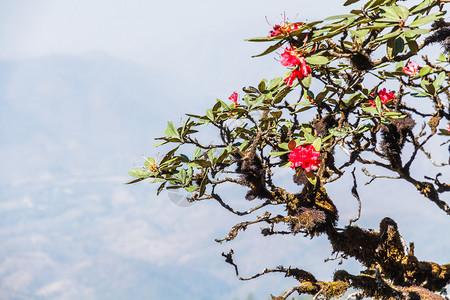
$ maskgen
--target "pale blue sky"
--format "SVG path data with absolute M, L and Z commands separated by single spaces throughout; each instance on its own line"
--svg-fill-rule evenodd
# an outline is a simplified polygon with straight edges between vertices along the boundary
M 334 263 L 322 264 L 330 250 L 325 238 L 305 241 L 299 237 L 261 238 L 257 228 L 251 229 L 231 244 L 217 245 L 213 239 L 223 237 L 238 220 L 213 203 L 196 204 L 185 208 L 174 205 L 166 194 L 155 198 L 155 187 L 145 184 L 124 186 L 129 168 L 142 163 L 142 155 L 156 155 L 153 138 L 161 135 L 168 119 L 177 123 L 185 112 L 203 112 L 217 98 L 226 99 L 232 91 L 256 83 L 261 79 L 279 76 L 286 71 L 271 57 L 249 58 L 263 50 L 265 45 L 243 42 L 245 38 L 266 35 L 270 29 L 265 17 L 274 25 L 284 12 L 290 19 L 311 21 L 347 11 L 334 0 L 309 2 L 297 0 L 287 1 L 107 1 L 26 0 L 0 2 L 0 145 L 0 163 L 0 299 L 177 299 L 243 299 L 250 293 L 261 297 L 290 288 L 296 282 L 275 276 L 239 283 L 230 266 L 224 263 L 220 253 L 233 248 L 246 276 L 280 264 L 299 266 L 313 271 L 323 280 L 338 266 Z M 404 218 L 396 208 L 398 203 L 412 203 L 415 209 L 425 202 L 409 186 L 399 195 L 399 186 L 389 186 L 379 182 L 367 187 L 361 186 L 365 208 L 361 225 L 374 228 L 386 213 L 398 220 L 406 240 L 416 242 L 416 252 L 420 258 L 446 263 L 450 260 L 445 230 L 436 232 L 443 237 L 437 242 L 427 233 L 439 226 L 449 228 L 449 219 L 432 205 L 424 206 L 430 210 L 414 211 L 416 219 Z M 347 185 L 330 188 L 330 194 L 342 196 L 338 204 L 343 213 L 343 223 L 355 214 L 356 204 Z M 389 194 L 395 194 L 398 202 L 393 202 Z M 348 267 L 358 270 L 351 262 Z

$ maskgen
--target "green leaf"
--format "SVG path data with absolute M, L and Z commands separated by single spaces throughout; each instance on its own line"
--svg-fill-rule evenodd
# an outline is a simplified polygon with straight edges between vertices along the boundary
M 320 151 L 322 142 L 320 137 L 319 137 L 317 138 L 316 138 L 312 144 L 316 151 Z
M 317 65 L 323 65 L 328 63 L 329 62 L 328 58 L 327 58 L 323 56 L 317 55 L 313 55 L 315 56 L 306 57 L 305 59 L 308 64 Z
M 247 86 L 249 87 L 244 87 L 243 90 L 245 93 L 249 93 L 260 94 L 258 90 L 257 88 L 256 90 L 256 88 L 252 86 Z
M 266 100 L 266 95 L 262 95 L 258 96 L 252 104 L 251 106 L 252 110 L 254 108 L 260 107 L 262 103 L 263 105 L 265 98 Z
M 267 88 L 269 90 L 271 90 L 280 86 L 283 80 L 283 78 L 282 77 L 278 77 L 276 78 L 275 78 L 271 80 L 270 81 Z
M 158 143 L 153 146 L 156 147 L 157 147 L 165 144 L 169 142 L 168 141 L 165 141 Z
M 190 185 L 192 186 L 185 187 L 185 190 L 190 193 L 194 192 L 194 191 L 198 189 L 196 188 L 198 187 L 194 186 Z
M 409 48 L 413 54 L 417 54 L 419 50 L 417 42 L 413 39 L 408 39 L 407 43 Z
M 443 16 L 446 13 L 444 12 L 439 12 L 423 17 L 424 18 L 419 18 L 414 21 L 410 24 L 408 25 L 411 27 L 417 27 L 425 24 L 436 20 Z
M 214 121 L 214 116 L 212 110 L 213 109 L 209 109 L 206 111 L 206 115 L 209 120 Z
M 306 141 L 308 144 L 312 144 L 315 140 L 315 137 L 304 128 L 302 128 L 303 134 L 304 132 L 304 137 Z
M 257 37 L 253 38 L 246 39 L 243 41 L 258 42 L 267 42 L 272 40 L 274 40 L 267 37 Z
M 387 18 L 390 18 L 394 20 L 400 21 L 401 17 L 399 15 L 397 9 L 396 11 L 396 6 L 381 6 L 380 9 L 381 9 L 385 12 L 381 14 Z
M 367 2 L 364 6 L 365 9 L 374 8 L 378 7 L 384 4 L 390 0 L 375 0 Z
M 238 150 L 242 152 L 243 151 L 246 149 L 247 149 L 248 143 L 248 141 L 246 140 L 239 146 Z
M 377 109 L 374 107 L 371 106 L 367 107 L 363 107 L 362 110 L 367 113 L 372 114 L 373 114 L 377 115 L 378 113 Z
M 168 122 L 168 125 L 165 131 L 164 132 L 166 135 L 167 136 L 171 138 L 179 138 L 179 135 L 177 130 L 173 124 L 172 122 Z
M 367 124 L 360 125 L 357 130 L 357 131 L 355 132 L 359 134 L 371 129 L 373 126 L 373 124 L 369 123 L 365 123 Z
M 310 87 L 312 80 L 312 76 L 310 73 L 308 76 L 303 78 L 301 81 L 302 86 L 307 89 Z
M 267 154 L 274 157 L 278 157 L 289 153 L 291 151 L 278 151 L 280 152 L 275 151 L 273 152 L 271 152 Z
M 394 42 L 394 51 L 395 55 L 400 53 L 404 52 L 405 44 L 405 42 L 401 35 L 400 37 L 396 38 Z
M 164 188 L 167 182 L 165 181 L 158 187 L 157 191 L 157 195 L 161 194 L 160 193 Z
M 135 179 L 131 181 L 124 183 L 127 184 L 133 184 L 141 181 L 145 179 L 146 178 L 138 178 L 136 179 Z
M 214 155 L 215 149 L 210 149 L 207 154 L 210 161 L 213 163 L 215 162 L 215 158 Z
M 403 61 L 399 61 L 395 66 L 395 70 L 398 71 L 402 71 L 403 67 L 404 67 L 404 63 Z
M 404 28 L 404 30 L 407 35 L 407 37 L 410 37 L 423 34 L 428 34 L 429 32 L 429 30 L 428 29 L 418 28 L 412 29 L 408 28 Z
M 206 185 L 208 182 L 208 169 L 207 169 L 201 182 L 199 189 L 199 195 L 200 197 L 204 195 L 206 189 Z
M 193 154 L 193 158 L 194 160 L 200 157 L 202 149 L 201 151 L 201 148 L 197 147 L 194 151 Z
M 436 90 L 437 90 L 441 87 L 445 80 L 446 76 L 445 72 L 443 70 L 437 77 L 435 81 L 434 80 L 433 85 L 435 89 Z
M 382 112 L 382 105 L 381 100 L 379 96 L 377 96 L 375 100 L 375 102 L 376 108 L 378 113 Z
M 381 119 L 381 123 L 385 125 L 388 125 L 392 124 L 392 120 L 391 122 L 389 119 L 382 117 Z
M 129 170 L 129 175 L 133 177 L 142 178 L 146 178 L 150 177 L 150 173 L 147 171 L 141 168 L 136 168 Z
M 415 6 L 411 9 L 410 13 L 414 14 L 419 11 L 429 6 L 433 3 L 433 0 L 426 0 L 424 1 L 419 4 Z
M 185 169 L 183 168 L 181 168 L 179 173 L 179 177 L 182 184 L 185 184 L 186 180 L 186 178 L 187 174 Z
M 341 137 L 345 136 L 348 132 L 349 131 L 345 128 L 341 128 L 340 131 L 338 127 L 332 127 L 334 128 L 329 128 L 328 130 L 331 135 L 337 137 Z
M 350 5 L 359 1 L 361 0 L 348 0 L 342 5 L 346 6 Z
M 223 150 L 217 159 L 217 163 L 221 164 L 219 163 L 222 163 L 228 156 L 229 152 L 226 148 L 224 149 Z
M 276 104 L 282 101 L 293 89 L 293 87 L 292 87 L 287 86 L 282 89 L 278 91 L 273 99 L 273 102 Z
M 178 145 L 177 147 L 169 151 L 162 159 L 160 163 L 160 165 L 161 165 L 168 162 L 170 158 L 171 160 L 173 156 L 173 155 L 177 150 L 179 147 Z
M 265 79 L 264 79 L 259 83 L 258 88 L 258 89 L 261 93 L 265 91 L 266 89 L 266 84 L 267 80 Z
M 305 174 L 308 180 L 311 184 L 315 186 L 317 181 L 317 177 L 315 175 L 312 171 L 308 172 L 305 172 Z
M 420 77 L 422 77 L 428 74 L 432 71 L 432 68 L 430 66 L 426 66 L 422 68 L 421 69 L 418 75 Z
M 275 119 L 279 119 L 282 115 L 282 111 L 271 111 L 270 113 Z
M 354 17 L 354 15 L 352 14 L 344 14 L 342 15 L 337 15 L 328 17 L 324 19 L 326 21 L 340 19 L 345 19 L 350 17 Z M 357 0 L 354 2 L 358 1 L 360 0 Z M 345 7 L 345 4 L 344 5 Z
M 427 93 L 419 92 L 415 93 L 411 93 L 410 95 L 414 97 L 427 97 L 431 96 Z
M 432 95 L 425 93 L 419 92 L 417 93 L 411 93 L 411 96 L 419 98 L 428 97 Z
M 354 36 L 364 37 L 371 31 L 368 29 L 363 29 L 361 30 L 349 30 L 351 34 L 356 35 Z
M 186 164 L 190 167 L 197 168 L 197 169 L 206 168 L 211 166 L 211 162 L 203 159 L 197 159 L 193 161 Z
M 399 29 L 393 32 L 386 34 L 378 38 L 371 42 L 372 43 L 374 43 L 388 39 L 394 38 L 400 35 L 403 32 Z
M 433 84 L 430 83 L 426 80 L 422 80 L 420 85 L 421 85 L 422 88 L 430 94 L 433 95 L 435 95 L 436 90 Z
M 405 6 L 399 5 L 395 7 L 395 9 L 397 13 L 401 18 L 402 20 L 406 20 L 408 18 L 409 14 L 409 10 Z
M 252 58 L 260 57 L 268 54 L 272 52 L 277 50 L 282 45 L 282 41 L 278 42 L 277 44 L 273 45 L 272 45 L 266 49 L 266 50 L 259 54 L 255 55 L 252 56 Z

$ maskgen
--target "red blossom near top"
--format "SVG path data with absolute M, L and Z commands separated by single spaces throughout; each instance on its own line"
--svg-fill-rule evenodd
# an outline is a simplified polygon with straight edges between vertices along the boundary
M 300 60 L 300 66 L 292 71 L 290 75 L 284 79 L 284 83 L 285 82 L 287 86 L 292 86 L 293 82 L 296 78 L 301 79 L 308 76 L 312 71 L 310 67 L 306 63 L 305 58 L 302 57 L 298 60 Z
M 417 63 L 413 63 L 409 61 L 408 61 L 406 66 L 402 69 L 405 74 L 412 76 L 417 74 L 419 69 L 419 65 Z
M 239 95 L 235 92 L 234 91 L 228 99 L 232 101 L 236 106 L 237 104 L 238 96 Z
M 268 38 L 275 37 L 279 35 L 286 35 L 295 30 L 301 27 L 304 24 L 301 22 L 291 23 L 284 21 L 281 24 L 273 26 L 273 30 L 270 31 L 269 34 Z
M 450 122 L 446 128 L 450 134 Z
M 293 169 L 297 167 L 302 167 L 306 172 L 310 172 L 312 170 L 318 170 L 320 163 L 319 155 L 320 157 L 320 152 L 315 150 L 314 145 L 308 144 L 310 145 L 295 147 L 290 153 L 288 159 L 291 163 L 291 168 Z
M 395 95 L 390 89 L 389 92 L 386 92 L 386 88 L 384 88 L 378 92 L 378 95 L 382 104 L 385 104 L 395 99 Z M 370 105 L 374 107 L 375 105 L 374 101 L 373 100 L 369 100 Z M 373 97 L 373 94 L 372 95 Z

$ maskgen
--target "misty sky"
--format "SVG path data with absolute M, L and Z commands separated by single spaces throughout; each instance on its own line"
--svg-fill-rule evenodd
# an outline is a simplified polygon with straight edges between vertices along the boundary
M 262 238 L 257 227 L 248 230 L 230 244 L 218 245 L 213 239 L 226 236 L 229 228 L 241 220 L 223 210 L 215 203 L 200 203 L 185 207 L 176 201 L 180 195 L 155 195 L 155 187 L 145 183 L 131 186 L 122 185 L 129 180 L 128 170 L 143 163 L 142 155 L 154 156 L 158 153 L 153 138 L 162 135 L 168 121 L 179 122 L 185 113 L 202 113 L 218 98 L 224 99 L 243 86 L 257 84 L 261 79 L 281 76 L 286 71 L 273 57 L 251 58 L 265 49 L 263 44 L 244 42 L 245 38 L 267 35 L 271 25 L 279 22 L 283 13 L 293 21 L 312 20 L 347 12 L 334 0 L 307 2 L 298 0 L 280 1 L 211 1 L 77 0 L 0 1 L 0 144 L 0 299 L 245 299 L 250 293 L 260 298 L 289 289 L 295 282 L 277 275 L 248 282 L 239 282 L 220 254 L 233 248 L 244 275 L 252 275 L 266 267 L 295 265 L 312 271 L 322 280 L 329 280 L 333 270 L 343 267 L 334 262 L 322 263 L 331 253 L 325 237 L 309 240 L 299 236 Z M 405 240 L 416 242 L 416 254 L 420 259 L 449 263 L 448 217 L 417 194 L 412 187 L 377 181 L 367 187 L 363 185 L 367 178 L 361 178 L 360 193 L 363 197 L 363 215 L 359 225 L 374 229 L 386 214 L 398 221 Z M 342 225 L 356 215 L 357 204 L 350 192 L 351 184 L 348 180 L 344 185 L 332 184 L 329 192 L 332 197 L 340 196 L 337 204 L 342 213 Z M 397 205 L 408 206 L 413 218 L 405 217 Z M 343 265 L 356 273 L 358 265 L 351 261 Z

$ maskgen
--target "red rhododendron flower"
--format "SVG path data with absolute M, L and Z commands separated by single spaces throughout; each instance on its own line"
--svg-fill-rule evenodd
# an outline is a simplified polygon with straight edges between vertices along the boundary
M 392 91 L 386 92 L 386 89 L 384 88 L 378 92 L 378 97 L 379 95 L 382 104 L 385 104 L 390 101 L 395 99 L 395 95 Z M 371 106 L 375 106 L 375 104 L 373 100 L 369 100 L 369 102 Z
M 408 61 L 407 65 L 402 69 L 405 74 L 410 75 L 415 75 L 417 74 L 419 69 L 419 65 L 417 63 L 413 63 L 409 61 Z
M 446 129 L 447 129 L 450 134 L 450 123 L 449 123 Z
M 395 95 L 392 91 L 386 92 L 386 88 L 384 88 L 378 92 L 378 94 L 380 97 L 381 102 L 384 104 L 390 101 L 395 99 Z
M 297 167 L 302 167 L 306 172 L 310 172 L 312 170 L 317 170 L 320 164 L 320 158 L 319 160 L 320 152 L 316 151 L 313 145 L 309 144 L 310 145 L 295 147 L 290 153 L 288 159 L 291 163 L 291 168 L 293 169 Z
M 238 96 L 239 95 L 235 92 L 234 91 L 228 99 L 232 101 L 236 106 L 237 104 Z
M 287 47 L 284 52 L 280 55 L 282 59 L 281 58 L 281 63 L 283 66 L 290 67 L 294 67 L 300 64 L 301 60 L 300 59 L 301 54 L 296 51 L 294 47 Z
M 305 58 L 302 57 L 301 59 L 301 63 L 299 69 L 303 77 L 307 77 L 312 71 L 310 67 L 306 64 Z M 299 79 L 301 79 L 300 77 Z
M 310 67 L 306 64 L 305 58 L 301 57 L 303 58 L 300 58 L 300 65 L 298 69 L 294 69 L 289 76 L 284 79 L 285 82 L 287 86 L 292 86 L 294 80 L 297 78 L 301 80 L 303 78 L 308 76 L 312 71 Z
M 304 24 L 300 22 L 294 23 L 290 23 L 283 20 L 283 22 L 279 25 L 277 25 L 273 26 L 273 30 L 270 31 L 269 34 L 268 38 L 275 37 L 279 35 L 286 35 L 295 30 L 299 28 Z
M 284 79 L 284 83 L 285 82 L 287 86 L 292 86 L 292 85 L 294 81 L 297 77 L 299 72 L 298 70 L 293 70 L 289 76 Z

